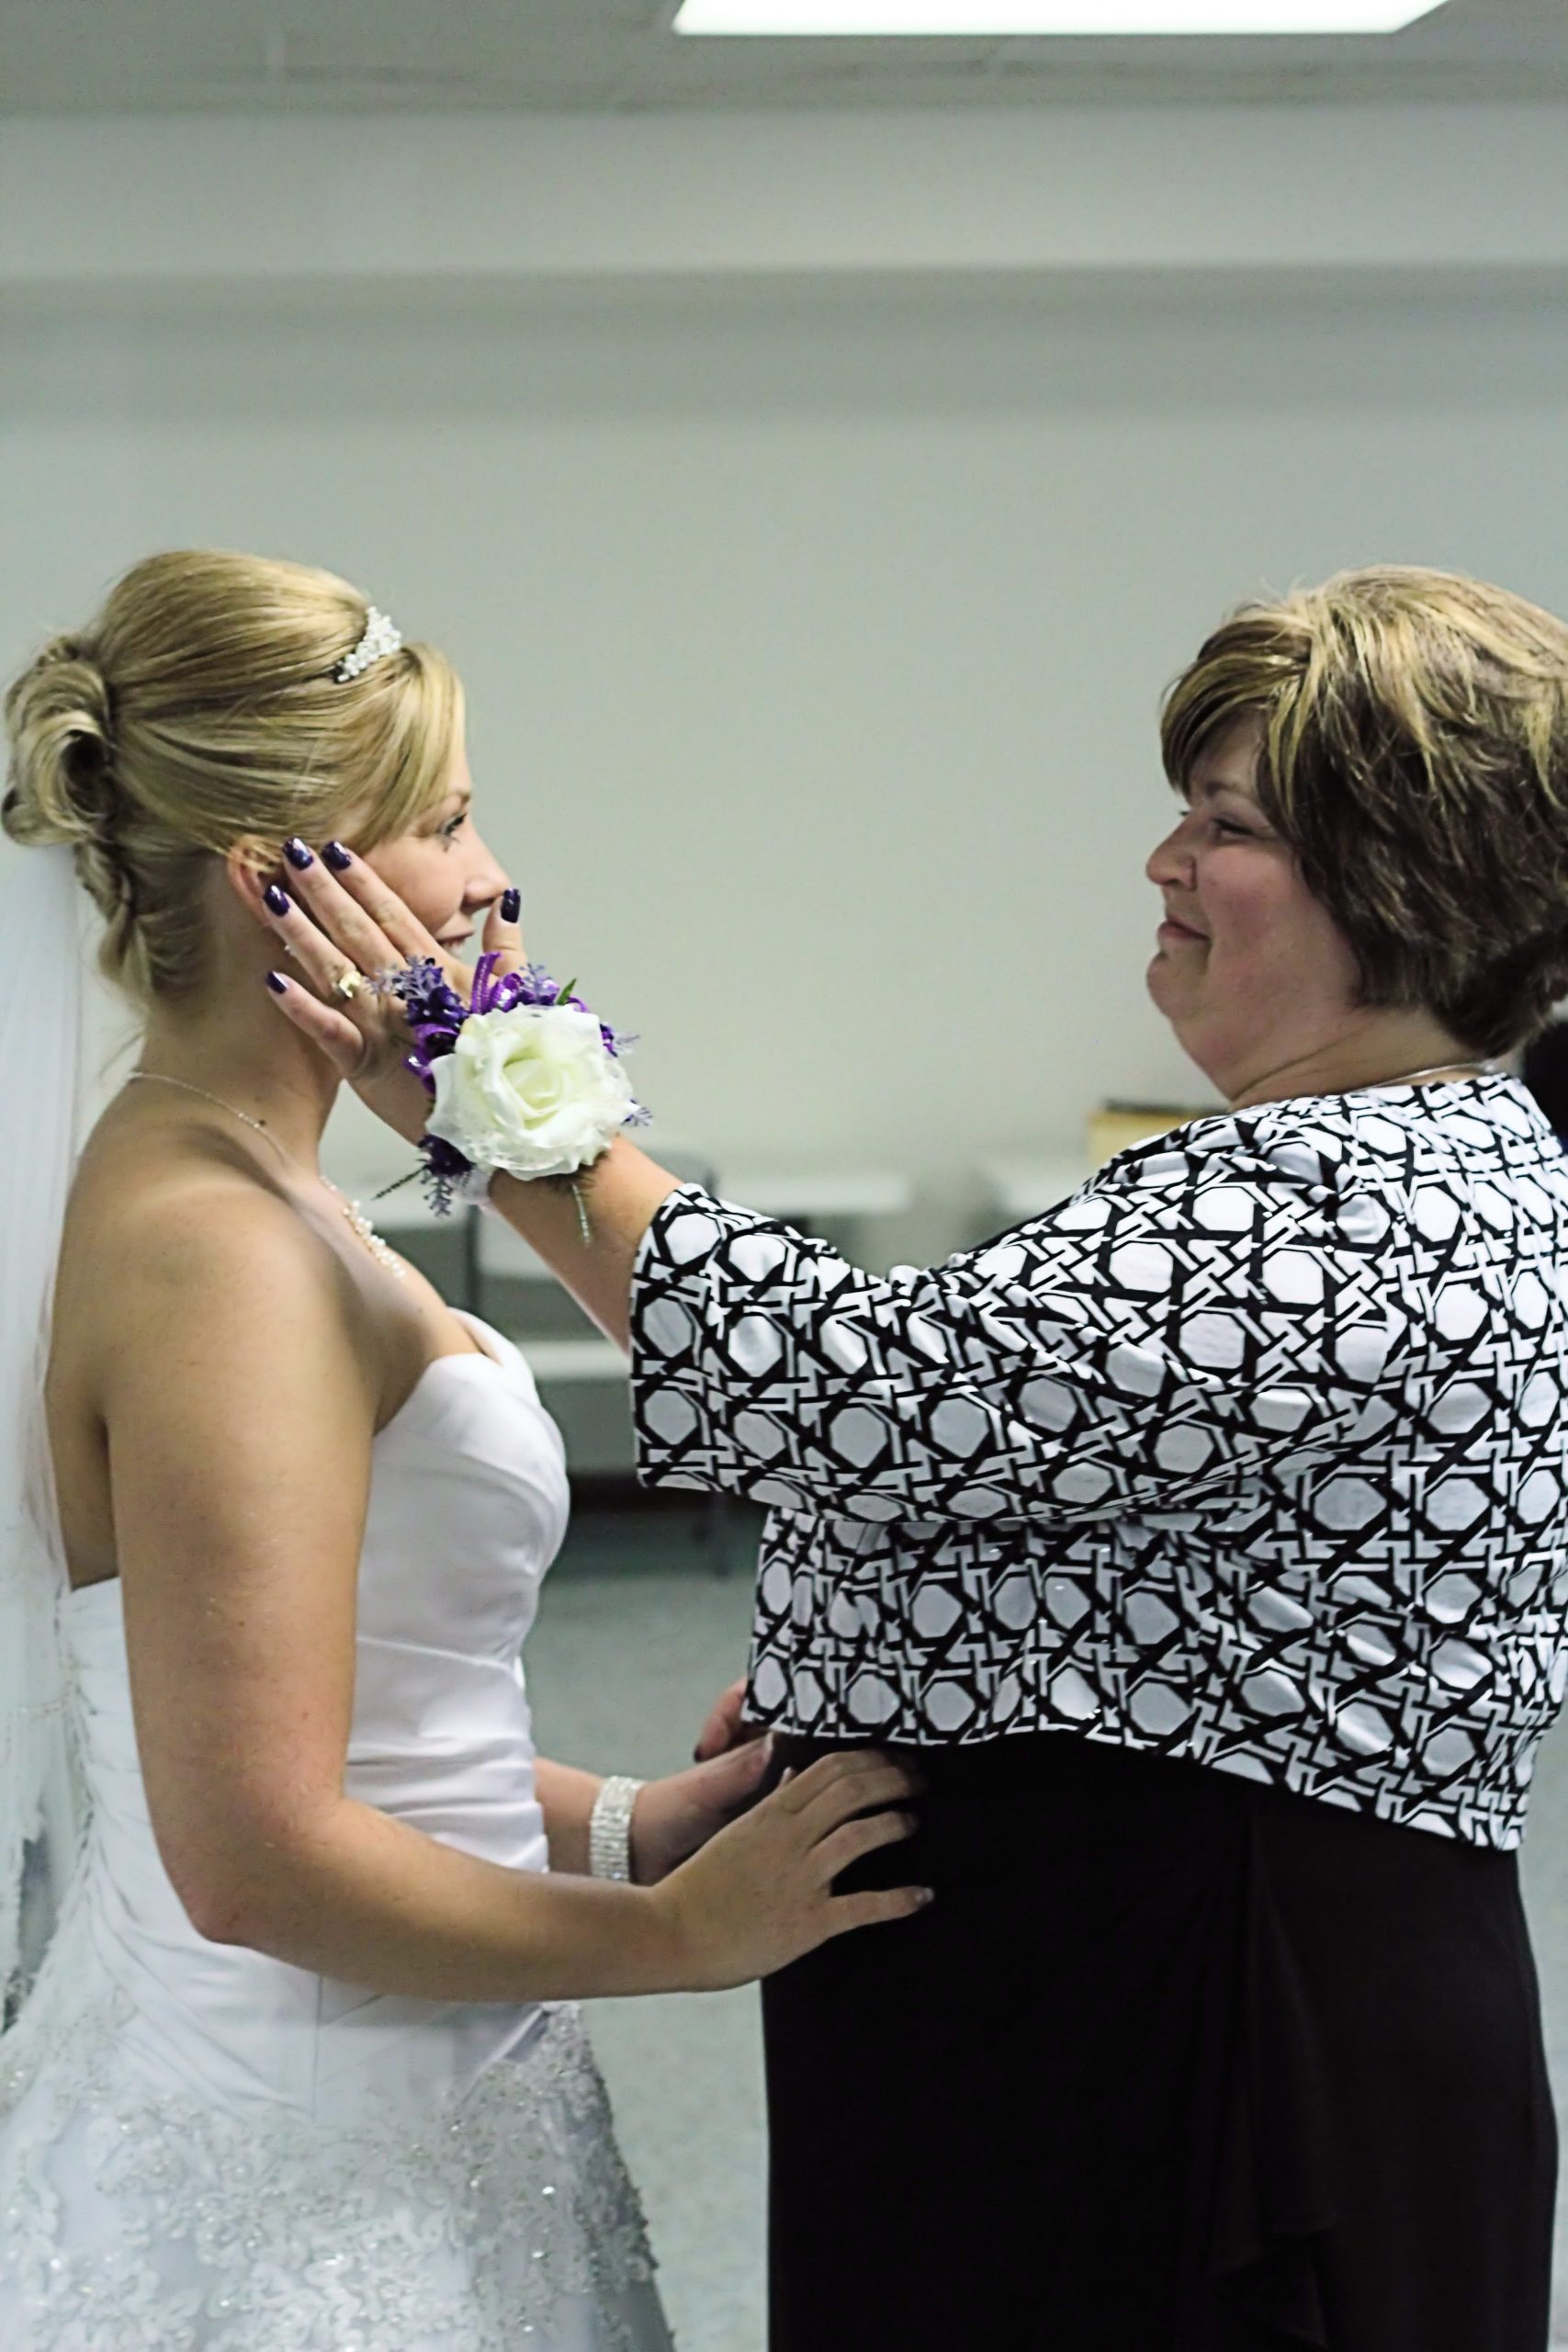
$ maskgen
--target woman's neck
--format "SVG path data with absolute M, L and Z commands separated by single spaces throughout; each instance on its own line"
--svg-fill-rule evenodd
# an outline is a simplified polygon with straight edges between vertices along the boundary
M 305 1170 L 319 1174 L 319 1146 L 340 1081 L 318 1051 L 273 1010 L 265 995 L 254 1008 L 239 1003 L 231 993 L 216 989 L 197 1007 L 158 1005 L 148 1021 L 137 1066 L 144 1073 L 181 1081 L 259 1124 L 288 1158 Z
M 1253 1107 L 1265 1102 L 1314 1094 L 1328 1094 L 1393 1082 L 1413 1075 L 1458 1076 L 1472 1071 L 1484 1060 L 1427 1014 L 1396 1012 L 1371 1016 L 1343 1034 L 1300 1051 L 1274 1067 L 1249 1072 L 1242 1082 L 1224 1088 L 1233 1108 Z

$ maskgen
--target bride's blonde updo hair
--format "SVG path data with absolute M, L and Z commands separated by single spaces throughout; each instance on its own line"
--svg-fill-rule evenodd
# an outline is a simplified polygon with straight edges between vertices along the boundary
M 0 818 L 10 839 L 26 846 L 65 842 L 107 926 L 101 957 L 106 973 L 141 1002 L 190 991 L 202 978 L 206 936 L 201 903 L 214 857 L 253 842 L 258 865 L 275 864 L 284 838 L 347 838 L 364 850 L 412 828 L 447 793 L 464 714 L 460 684 L 445 657 L 423 644 L 407 644 L 344 682 L 333 674 L 367 628 L 368 601 L 350 584 L 321 570 L 243 555 L 201 549 L 156 554 L 125 573 L 88 628 L 54 638 L 10 686 L 5 703 L 11 763 Z

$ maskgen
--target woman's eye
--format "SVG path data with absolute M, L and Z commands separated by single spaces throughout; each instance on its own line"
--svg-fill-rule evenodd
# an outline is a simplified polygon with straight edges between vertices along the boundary
M 1256 840 L 1260 837 L 1249 825 L 1217 815 L 1211 814 L 1200 820 L 1214 838 L 1232 840 Z M 1179 806 L 1180 820 L 1183 825 L 1190 823 L 1200 812 L 1195 810 L 1190 803 Z
M 455 842 L 467 821 L 468 812 L 464 810 L 441 829 L 441 838 L 447 843 Z
M 1234 821 L 1214 816 L 1205 820 L 1211 830 L 1216 833 L 1245 837 L 1247 829 Z M 1196 813 L 1190 806 L 1183 805 L 1179 811 L 1180 819 L 1183 823 L 1189 822 Z

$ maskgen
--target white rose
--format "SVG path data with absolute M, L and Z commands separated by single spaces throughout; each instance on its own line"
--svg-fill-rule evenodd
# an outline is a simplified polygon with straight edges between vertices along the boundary
M 573 1174 L 599 1158 L 636 1105 L 621 1064 L 605 1049 L 597 1018 L 584 1010 L 559 1006 L 525 1006 L 472 1015 L 461 1025 L 453 1052 L 432 1064 L 436 1097 L 427 1123 L 429 1132 L 454 1146 L 477 1166 L 501 1169 L 523 1179 Z

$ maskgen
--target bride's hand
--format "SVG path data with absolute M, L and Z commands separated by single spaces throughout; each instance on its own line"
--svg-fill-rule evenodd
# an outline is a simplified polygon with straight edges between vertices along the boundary
M 243 889 L 256 917 L 280 940 L 290 965 L 272 977 L 278 1010 L 317 1046 L 375 1113 L 408 1140 L 416 1143 L 423 1133 L 430 1097 L 405 1062 L 412 1042 L 400 1000 L 376 981 L 416 957 L 433 959 L 467 1002 L 471 988 L 472 969 L 451 956 L 366 861 L 344 852 L 347 862 L 333 872 L 319 854 L 303 871 L 288 869 L 286 888 Z M 499 954 L 503 973 L 525 962 L 515 893 L 508 889 L 489 909 L 482 935 L 483 952 Z M 344 998 L 339 985 L 357 975 L 364 984 Z
M 771 1761 L 771 1742 L 760 1736 L 750 1743 L 682 1771 L 647 1783 L 637 1796 L 630 1829 L 632 1877 L 638 1884 L 656 1884 L 756 1802 Z
M 748 1721 L 743 1712 L 749 1683 L 744 1676 L 729 1686 L 715 1703 L 705 1721 L 694 1750 L 694 1760 L 701 1763 L 761 1738 L 764 1726 Z
M 681 1983 L 691 1990 L 717 1990 L 769 1975 L 844 1931 L 912 1917 L 931 1899 L 929 1890 L 915 1885 L 833 1894 L 835 1878 L 864 1857 L 909 1837 L 918 1825 L 905 1807 L 921 1785 L 910 1769 L 873 1749 L 828 1755 L 791 1776 L 650 1891 L 649 1898 L 664 1914 L 680 1956 Z

